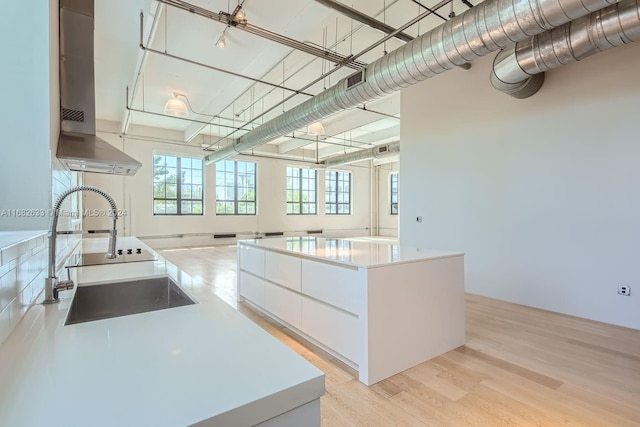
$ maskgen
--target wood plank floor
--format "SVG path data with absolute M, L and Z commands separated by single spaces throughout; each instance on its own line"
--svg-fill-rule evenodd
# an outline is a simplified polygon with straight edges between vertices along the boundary
M 326 392 L 321 401 L 322 426 L 623 426 L 640 426 L 640 331 L 600 323 L 473 295 L 466 295 L 466 345 L 394 376 L 370 387 L 357 382 L 357 373 L 318 348 L 236 302 L 236 246 L 211 247 L 161 251 L 162 255 L 210 288 L 212 292 L 246 315 L 268 332 L 326 373 Z

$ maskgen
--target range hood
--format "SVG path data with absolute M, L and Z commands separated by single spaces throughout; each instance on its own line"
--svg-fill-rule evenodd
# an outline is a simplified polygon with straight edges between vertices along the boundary
M 60 91 L 61 113 L 61 132 L 57 149 L 56 157 L 71 170 L 89 172 L 125 175 L 134 175 L 143 164 L 96 136 L 94 65 L 94 0 L 60 0 Z

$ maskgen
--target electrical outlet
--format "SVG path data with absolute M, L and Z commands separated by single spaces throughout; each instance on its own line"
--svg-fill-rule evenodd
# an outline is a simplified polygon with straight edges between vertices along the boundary
M 621 285 L 619 286 L 618 287 L 618 294 L 621 295 L 626 296 L 630 296 L 631 291 L 630 286 L 626 285 Z

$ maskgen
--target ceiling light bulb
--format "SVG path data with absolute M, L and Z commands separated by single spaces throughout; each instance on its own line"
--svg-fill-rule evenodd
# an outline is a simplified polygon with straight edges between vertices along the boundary
M 224 35 L 222 35 L 219 39 L 216 44 L 217 47 L 221 48 L 225 48 L 226 44 L 226 41 Z
M 236 12 L 235 17 L 236 21 L 238 21 L 243 22 L 247 20 L 246 14 L 245 10 L 241 8 Z
M 174 97 L 169 99 L 166 103 L 164 109 L 165 114 L 178 117 L 187 117 L 189 113 L 186 104 L 182 100 L 177 97 L 178 95 L 174 94 Z

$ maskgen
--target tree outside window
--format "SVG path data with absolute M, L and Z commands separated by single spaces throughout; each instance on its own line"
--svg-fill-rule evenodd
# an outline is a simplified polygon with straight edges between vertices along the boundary
M 316 214 L 316 170 L 304 168 L 290 167 L 286 167 L 287 181 L 286 193 L 287 215 L 297 215 Z
M 224 160 L 216 163 L 216 215 L 256 215 L 256 163 L 250 162 Z
M 162 155 L 154 155 L 153 159 L 154 163 L 154 188 L 153 211 L 154 215 L 203 215 L 203 164 L 202 159 L 197 158 Z
M 331 215 L 349 215 L 351 212 L 351 201 L 350 197 L 351 181 L 351 172 L 327 171 L 325 173 L 325 213 Z

